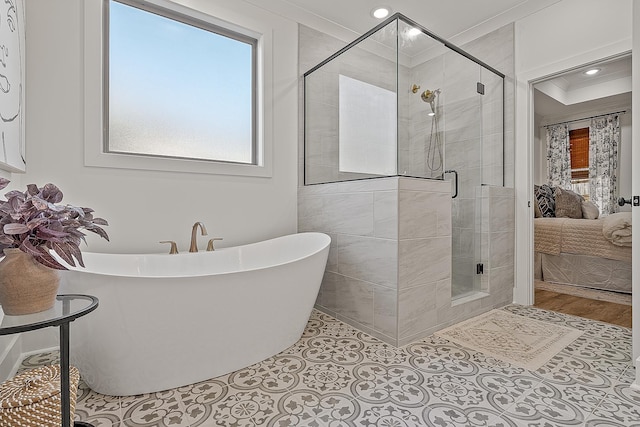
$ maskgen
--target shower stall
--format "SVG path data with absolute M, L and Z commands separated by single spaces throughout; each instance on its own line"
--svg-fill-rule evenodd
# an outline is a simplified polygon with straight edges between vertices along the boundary
M 497 305 L 487 268 L 491 257 L 491 223 L 496 229 L 495 202 L 504 183 L 504 74 L 432 33 L 417 23 L 400 14 L 396 14 L 305 73 L 304 80 L 304 185 L 300 190 L 302 228 L 328 232 L 335 240 L 317 306 L 397 345 L 427 332 L 443 327 L 467 313 Z M 422 299 L 428 306 L 409 308 L 410 302 Z M 501 284 L 499 301 L 507 301 Z M 371 299 L 371 316 L 364 315 Z M 464 305 L 475 301 L 472 311 Z M 373 226 L 368 228 L 369 215 Z

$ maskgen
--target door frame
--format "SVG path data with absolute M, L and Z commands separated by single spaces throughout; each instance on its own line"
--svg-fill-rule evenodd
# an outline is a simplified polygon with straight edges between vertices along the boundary
M 534 305 L 533 248 L 533 208 L 534 124 L 533 85 L 566 72 L 610 59 L 631 54 L 629 50 L 620 44 L 592 51 L 524 73 L 516 73 L 515 96 L 515 141 L 522 141 L 515 144 L 514 157 L 514 171 L 522 171 L 514 175 L 515 199 L 515 221 L 516 227 L 514 303 L 525 305 Z M 633 115 L 632 124 L 633 140 L 640 138 L 640 127 L 634 124 L 636 116 L 639 120 L 635 123 L 640 123 L 640 112 L 632 108 Z M 634 302 L 640 302 L 640 282 L 637 270 L 633 277 Z M 640 193 L 640 185 L 635 185 L 640 173 L 636 169 L 633 170 L 632 185 L 634 195 Z M 634 357 L 640 356 L 640 334 L 634 334 Z M 640 314 L 634 309 L 633 324 L 635 331 L 640 331 Z M 639 244 L 635 245 L 633 260 L 638 260 L 640 253 L 640 238 L 636 237 Z M 633 97 L 640 96 L 640 80 L 637 89 L 633 87 Z M 635 159 L 640 157 L 640 153 L 633 150 L 632 154 Z M 635 71 L 635 61 L 632 56 Z M 636 79 L 634 75 L 634 87 Z

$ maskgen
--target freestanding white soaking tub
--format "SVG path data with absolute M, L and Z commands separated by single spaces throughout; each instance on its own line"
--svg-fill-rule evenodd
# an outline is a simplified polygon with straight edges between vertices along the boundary
M 320 233 L 300 233 L 252 244 L 208 252 L 176 254 L 111 254 L 83 253 L 86 267 L 61 272 L 61 292 L 88 294 L 99 297 L 99 307 L 91 314 L 73 322 L 71 326 L 71 362 L 80 369 L 83 380 L 96 392 L 117 396 L 132 395 L 159 391 L 194 383 L 231 372 L 268 358 L 294 344 L 301 336 L 314 304 L 321 283 L 329 249 L 330 237 Z

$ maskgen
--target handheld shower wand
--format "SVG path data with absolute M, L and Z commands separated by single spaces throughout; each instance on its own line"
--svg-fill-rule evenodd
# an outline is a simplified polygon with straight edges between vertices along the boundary
M 438 98 L 441 91 L 439 88 L 434 90 L 425 90 L 420 95 L 422 101 L 429 104 L 432 112 L 427 114 L 433 117 L 431 121 L 431 130 L 429 136 L 428 142 L 425 148 L 425 163 L 427 170 L 432 173 L 442 173 L 443 166 L 443 155 L 442 138 L 439 126 L 438 103 Z M 415 83 L 410 90 L 414 93 L 418 93 L 420 86 Z

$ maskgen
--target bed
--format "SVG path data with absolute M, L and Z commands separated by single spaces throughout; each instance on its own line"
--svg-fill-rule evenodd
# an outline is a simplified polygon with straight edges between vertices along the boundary
M 601 290 L 631 293 L 631 233 L 630 212 L 610 215 L 600 219 L 584 219 L 543 217 L 534 219 L 534 279 L 555 283 L 574 285 Z

